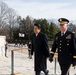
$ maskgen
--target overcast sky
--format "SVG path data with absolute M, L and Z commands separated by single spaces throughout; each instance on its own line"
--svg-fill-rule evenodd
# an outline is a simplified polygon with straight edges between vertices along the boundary
M 14 9 L 20 16 L 24 17 L 24 18 L 28 15 L 34 18 L 42 18 L 50 19 L 54 18 L 52 19 L 57 19 L 61 17 L 63 17 L 67 18 L 71 20 L 76 20 L 76 0 L 1 0 L 4 2 L 7 4 L 8 4 L 8 6 Z

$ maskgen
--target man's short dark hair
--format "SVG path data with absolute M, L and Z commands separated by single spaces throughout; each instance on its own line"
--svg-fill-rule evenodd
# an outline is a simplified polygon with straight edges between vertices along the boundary
M 38 29 L 41 29 L 41 25 L 37 23 L 36 23 L 33 25 L 38 27 Z

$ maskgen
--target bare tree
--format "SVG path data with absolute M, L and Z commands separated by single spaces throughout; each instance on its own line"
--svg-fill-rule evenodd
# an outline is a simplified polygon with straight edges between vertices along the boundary
M 4 2 L 0 2 L 0 28 L 4 27 L 6 25 L 7 19 L 6 14 L 7 16 L 8 11 L 8 7 Z
M 7 17 L 9 27 L 10 31 L 10 39 L 14 39 L 12 38 L 13 36 L 13 31 L 16 25 L 18 25 L 17 15 L 15 11 L 13 9 L 9 8 L 8 10 L 8 14 L 6 15 Z
M 8 7 L 8 5 L 3 2 L 0 2 L 0 34 L 2 35 L 6 35 L 6 30 L 7 32 L 7 37 L 9 34 L 11 40 L 13 36 L 13 31 L 16 25 L 17 26 L 18 26 L 18 22 L 17 17 L 18 17 L 14 9 Z
M 76 25 L 75 25 L 72 23 L 70 23 L 68 29 L 68 30 L 72 32 L 76 32 Z

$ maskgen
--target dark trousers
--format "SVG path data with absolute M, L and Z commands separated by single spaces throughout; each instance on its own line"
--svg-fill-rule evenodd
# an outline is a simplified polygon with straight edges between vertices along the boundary
M 31 49 L 28 49 L 28 52 L 29 58 L 32 58 L 31 53 Z
M 40 75 L 40 71 L 35 71 L 35 75 Z
M 7 56 L 7 49 L 5 49 L 5 56 Z
M 59 62 L 61 70 L 61 75 L 69 75 L 69 69 L 71 65 L 72 64 L 60 64 Z

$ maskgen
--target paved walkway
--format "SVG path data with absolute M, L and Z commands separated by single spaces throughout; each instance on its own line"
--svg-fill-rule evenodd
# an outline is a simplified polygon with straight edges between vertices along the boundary
M 14 73 L 17 75 L 35 75 L 33 70 L 34 68 L 34 62 L 33 64 L 34 59 L 29 59 L 28 56 L 28 50 L 27 49 L 23 49 L 22 52 L 20 47 L 20 51 L 15 51 L 14 54 L 14 59 L 15 57 L 14 62 L 15 66 L 14 64 L 15 68 L 14 66 Z M 0 75 L 10 75 L 11 73 L 11 52 L 9 50 L 14 49 L 16 48 L 10 47 L 9 47 L 8 54 L 8 58 L 1 55 L 0 56 Z M 50 63 L 48 60 L 48 69 L 50 72 L 49 73 L 50 75 L 54 74 L 54 66 L 55 62 Z M 74 75 L 76 72 L 76 68 L 75 71 L 73 67 L 71 67 L 70 71 L 70 75 Z M 60 73 L 60 68 L 58 62 L 57 65 L 57 73 L 56 71 L 57 75 L 60 75 L 61 71 Z M 24 53 L 23 54 L 23 52 L 24 52 Z

